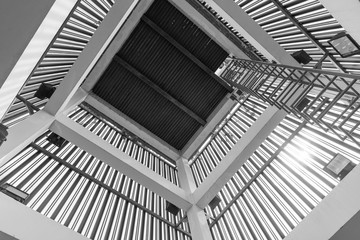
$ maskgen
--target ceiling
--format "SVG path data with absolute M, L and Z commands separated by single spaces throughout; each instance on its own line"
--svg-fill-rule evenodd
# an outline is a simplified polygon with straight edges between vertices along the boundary
M 156 0 L 142 18 L 120 50 L 114 57 L 92 90 L 98 96 L 117 109 L 131 118 L 175 148 L 181 150 L 200 127 L 206 124 L 207 119 L 215 108 L 231 89 L 231 88 L 218 77 L 214 73 L 228 55 L 223 49 L 171 4 L 165 0 Z

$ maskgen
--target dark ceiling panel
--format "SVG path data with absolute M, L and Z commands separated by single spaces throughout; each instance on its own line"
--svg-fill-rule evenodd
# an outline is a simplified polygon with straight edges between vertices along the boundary
M 200 126 L 200 124 L 180 109 L 175 107 L 172 103 L 163 97 L 136 77 L 130 72 L 115 62 L 112 62 L 104 73 L 99 82 L 106 82 L 106 84 L 96 84 L 93 92 L 116 108 L 120 110 L 140 124 L 176 148 L 181 149 L 196 131 Z
M 221 64 L 228 54 L 168 2 L 163 0 L 156 0 L 146 15 L 148 19 L 158 25 L 162 30 L 155 29 L 148 25 L 150 21 L 140 21 L 95 86 L 93 92 L 141 125 L 177 149 L 182 149 L 228 92 L 228 89 L 218 82 L 206 69 L 211 69 L 212 73 Z M 167 38 L 161 31 L 166 32 L 172 39 Z M 205 68 L 199 66 L 199 60 L 204 64 Z M 185 54 L 185 50 L 191 52 L 192 56 Z
M 155 23 L 188 50 L 213 71 L 215 71 L 218 67 L 229 54 L 223 49 L 183 14 L 169 3 L 167 0 L 158 0 L 154 2 L 145 15 Z
M 5 233 L 1 231 L 0 232 L 0 239 L 3 240 L 19 240 L 19 239 Z
M 193 62 L 191 61 L 170 43 L 163 38 L 143 22 L 140 22 L 131 36 L 132 41 L 125 44 L 117 55 L 119 56 L 160 87 L 188 107 L 202 118 L 206 119 L 213 109 L 226 94 L 226 89 L 219 84 Z

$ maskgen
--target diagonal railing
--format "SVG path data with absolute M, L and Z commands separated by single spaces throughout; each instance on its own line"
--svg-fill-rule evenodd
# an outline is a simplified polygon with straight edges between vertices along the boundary
M 357 128 L 360 124 L 358 111 L 360 106 L 359 97 L 360 87 L 359 82 L 360 76 L 341 73 L 310 69 L 300 68 L 263 62 L 259 62 L 239 59 L 234 59 L 226 68 L 221 76 L 227 83 L 243 92 L 257 97 L 270 104 L 302 118 L 311 124 L 315 123 L 321 127 L 326 132 L 330 131 L 339 137 L 341 140 L 350 139 L 360 147 L 360 143 L 358 137 Z M 335 107 L 339 104 L 343 106 L 341 109 Z

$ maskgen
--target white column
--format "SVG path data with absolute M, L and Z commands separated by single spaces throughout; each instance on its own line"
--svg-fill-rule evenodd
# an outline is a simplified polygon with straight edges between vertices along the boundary
M 188 159 L 181 157 L 176 161 L 178 171 L 178 175 L 181 188 L 185 190 L 186 193 L 187 191 L 187 195 L 191 196 L 191 194 L 195 191 L 196 187 L 190 167 L 188 163 Z
M 40 0 L 24 1 L 2 0 L 0 11 L 0 31 L 1 33 L 0 42 L 0 119 L 1 119 L 26 81 L 31 72 L 34 68 L 49 45 L 76 2 L 76 0 Z
M 14 126 L 8 129 L 8 133 L 7 141 L 3 142 L 2 146 L 0 148 L 0 166 L 1 166 L 11 159 L 17 154 L 21 151 L 30 143 L 47 130 L 53 122 L 55 118 L 49 114 L 43 111 L 40 111 L 28 117 L 28 118 Z
M 191 233 L 192 239 L 201 240 L 211 240 L 213 239 L 209 228 L 205 214 L 202 208 L 197 207 L 199 206 L 193 205 L 187 212 L 188 219 L 191 231 Z
M 0 221 L 0 231 L 1 231 L 20 240 L 63 240 L 67 239 L 76 240 L 89 240 L 85 237 L 76 232 L 71 229 L 64 226 L 46 217 L 9 197 L 2 193 L 0 193 L 0 210 L 1 214 Z
M 182 150 L 182 156 L 185 158 L 189 159 L 193 153 L 197 150 L 206 139 L 209 135 L 220 122 L 231 110 L 235 104 L 235 101 L 229 99 L 229 93 L 219 104 L 209 117 L 208 117 L 206 125 L 200 128 L 195 134 L 189 141 Z
M 191 204 L 187 199 L 185 191 L 178 187 L 172 183 L 123 152 L 77 123 L 63 115 L 58 115 L 55 122 L 51 125 L 50 130 L 61 136 L 87 152 L 93 156 L 101 160 L 110 166 L 125 174 L 127 176 L 145 187 L 171 202 L 180 208 L 186 210 L 190 208 Z
M 122 0 L 120 1 L 116 1 L 107 15 L 75 63 L 59 85 L 44 109 L 53 115 L 55 115 L 63 110 L 98 60 L 108 45 L 112 40 L 133 10 L 139 0 Z
M 328 240 L 351 219 L 354 215 L 360 211 L 360 192 L 358 191 L 360 179 L 360 165 L 357 165 L 320 203 L 305 217 L 285 239 L 286 240 L 301 240 L 305 239 Z M 358 239 L 358 235 L 356 238 L 342 238 L 345 239 Z M 355 227 L 359 227 L 358 222 Z
M 213 239 L 210 231 L 204 211 L 195 204 L 194 203 L 187 212 L 187 217 L 191 232 L 192 239 L 201 240 L 209 240 Z M 182 157 L 177 160 L 177 164 L 179 180 L 181 186 L 185 191 L 190 200 L 193 200 L 192 194 L 196 188 L 196 185 L 192 175 L 190 167 L 188 163 L 188 159 Z

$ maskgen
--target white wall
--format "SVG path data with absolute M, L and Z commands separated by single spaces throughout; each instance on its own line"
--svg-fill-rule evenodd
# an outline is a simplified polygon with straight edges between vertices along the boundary
M 0 0 L 0 31 L 1 35 L 0 40 L 0 118 L 2 118 L 8 108 L 11 104 L 42 56 L 61 26 L 75 4 L 77 0 Z
M 357 212 L 353 217 L 330 238 L 330 240 L 356 240 L 360 238 L 360 212 Z
M 321 3 L 342 26 L 360 45 L 360 31 L 359 27 L 360 15 L 360 1 L 358 0 L 320 0 Z
M 0 7 L 0 31 L 1 35 L 0 40 L 0 87 L 2 86 L 5 80 L 21 55 L 38 28 L 51 7 L 56 0 L 1 0 Z

